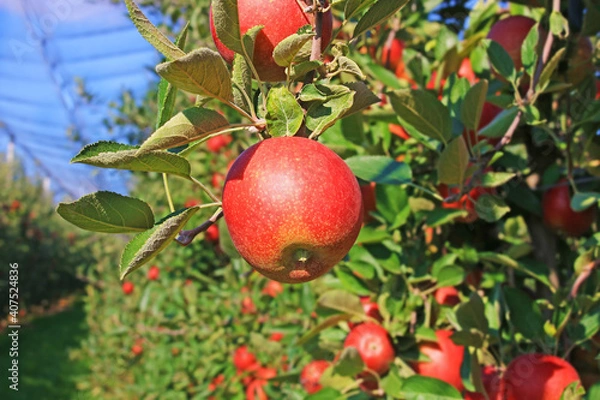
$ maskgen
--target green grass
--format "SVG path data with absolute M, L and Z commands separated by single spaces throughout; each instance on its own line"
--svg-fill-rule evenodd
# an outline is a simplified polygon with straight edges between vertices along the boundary
M 56 400 L 79 399 L 87 398 L 83 392 L 76 390 L 76 384 L 80 379 L 84 379 L 89 372 L 89 367 L 85 363 L 69 360 L 69 350 L 78 347 L 87 334 L 87 327 L 82 303 L 78 302 L 71 308 L 61 313 L 49 316 L 39 317 L 19 330 L 19 392 L 9 389 L 8 370 L 11 361 L 8 355 L 10 344 L 7 330 L 0 337 L 0 378 L 0 399 L 17 399 Z

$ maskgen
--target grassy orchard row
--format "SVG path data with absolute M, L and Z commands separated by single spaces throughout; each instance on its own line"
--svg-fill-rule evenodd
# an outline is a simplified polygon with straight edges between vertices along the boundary
M 336 129 L 336 119 L 355 117 L 359 111 L 381 101 L 377 98 L 358 104 L 357 99 L 369 98 L 373 92 L 361 86 L 363 74 L 341 46 L 326 65 L 315 59 L 325 38 L 295 35 L 283 53 L 275 48 L 275 70 L 252 71 L 256 77 L 269 80 L 287 69 L 288 86 L 300 90 L 293 93 L 279 86 L 270 88 L 256 82 L 251 90 L 252 81 L 236 80 L 234 97 L 227 85 L 215 85 L 201 71 L 209 67 L 221 80 L 229 77 L 213 53 L 205 49 L 185 55 L 147 25 L 142 30 L 170 61 L 158 67 L 158 72 L 173 85 L 196 94 L 217 98 L 252 122 L 243 126 L 264 140 L 245 151 L 230 168 L 223 191 L 222 213 L 218 211 L 194 233 L 207 229 L 223 214 L 235 247 L 257 271 L 283 281 L 307 281 L 321 275 L 327 284 L 360 294 L 377 293 L 380 316 L 362 308 L 370 302 L 344 292 L 320 291 L 319 305 L 342 313 L 334 316 L 321 313 L 322 321 L 297 342 L 309 347 L 311 338 L 329 339 L 328 357 L 307 365 L 299 377 L 306 389 L 330 398 L 347 394 L 360 396 L 357 385 L 364 393 L 400 397 L 416 394 L 441 395 L 451 398 L 493 396 L 499 393 L 501 398 L 559 398 L 563 391 L 578 388 L 580 379 L 569 365 L 552 356 L 532 356 L 536 350 L 557 347 L 563 329 L 580 344 L 598 332 L 592 321 L 596 314 L 590 288 L 568 300 L 579 308 L 566 310 L 566 291 L 548 284 L 548 277 L 523 261 L 514 248 L 505 256 L 489 249 L 443 243 L 438 232 L 428 242 L 435 250 L 419 248 L 422 216 L 411 219 L 417 230 L 403 225 L 400 212 L 385 212 L 386 204 L 376 200 L 371 226 L 364 229 L 358 246 L 352 246 L 364 217 L 360 191 L 353 174 L 375 183 L 375 198 L 380 201 L 382 192 L 399 193 L 384 199 L 399 202 L 406 193 L 396 186 L 413 180 L 406 165 L 389 156 L 406 156 L 407 162 L 421 167 L 413 149 L 405 154 L 371 150 L 385 156 L 348 159 L 351 170 L 333 153 L 317 143 L 298 136 L 319 137 L 327 128 Z M 531 73 L 536 64 L 527 53 L 519 61 L 523 39 L 516 53 L 493 40 L 485 49 L 496 72 L 475 65 L 476 74 L 468 71 L 468 63 L 458 57 L 439 69 L 432 87 L 434 94 L 418 89 L 409 91 L 384 91 L 410 139 L 437 152 L 437 174 L 415 175 L 419 185 L 413 194 L 421 197 L 439 183 L 448 187 L 445 202 L 447 219 L 436 228 L 451 222 L 498 222 L 504 215 L 481 201 L 501 202 L 495 191 L 516 173 L 508 173 L 502 178 L 487 168 L 494 154 L 512 140 L 511 119 L 518 122 L 548 84 L 557 65 L 541 61 L 544 79 Z M 175 131 L 185 113 L 164 124 L 137 150 L 104 145 L 86 149 L 75 159 L 106 167 L 102 154 L 107 153 L 130 167 L 124 156 L 148 157 L 150 152 L 166 157 L 162 150 L 198 143 L 227 129 L 230 125 L 208 109 L 200 108 L 187 112 L 201 114 L 191 130 Z M 222 1 L 213 3 L 214 29 L 225 47 L 235 49 L 233 76 L 238 78 L 257 66 L 263 35 L 268 36 L 271 19 L 242 22 L 249 14 L 239 13 L 240 22 L 223 17 L 232 13 Z M 128 245 L 121 268 L 124 277 L 148 261 L 162 249 L 165 242 L 155 239 L 180 230 L 203 204 L 174 214 Z M 262 398 L 287 389 L 274 375 L 269 365 L 251 363 L 242 379 L 233 379 L 234 386 L 241 382 L 248 398 Z M 488 93 L 488 84 L 501 92 L 514 91 L 515 98 L 502 104 L 501 111 L 486 124 L 482 115 L 495 92 Z M 476 275 L 482 265 L 494 278 L 484 287 L 472 283 L 456 291 L 466 272 L 461 264 Z M 386 50 L 383 64 L 404 74 L 418 86 L 423 83 L 391 56 L 399 53 L 399 45 Z M 335 81 L 341 73 L 360 78 L 348 85 L 313 86 L 316 75 Z M 216 390 L 219 385 L 228 393 L 232 370 L 203 377 Z M 257 311 L 251 296 L 257 290 L 241 291 L 240 314 L 251 315 Z M 556 300 L 548 298 L 538 304 L 516 286 L 526 287 L 537 301 L 538 283 L 555 294 Z M 447 91 L 470 83 L 474 85 L 459 95 L 466 105 L 458 112 Z M 262 32 L 236 37 L 236 31 L 260 23 L 265 25 Z M 374 5 L 363 16 L 394 16 L 398 9 L 379 11 Z M 522 66 L 533 78 L 533 91 L 519 92 L 527 78 L 519 71 Z M 540 304 L 546 312 L 561 310 L 547 326 L 541 319 Z M 455 364 L 453 369 L 433 368 L 437 356 Z M 364 17 L 355 25 L 354 36 L 371 28 Z M 516 270 L 508 284 L 496 264 Z M 449 124 L 435 125 L 436 119 L 424 109 L 430 107 Z M 337 181 L 331 182 L 322 169 L 309 166 L 330 166 Z M 563 373 L 550 377 L 543 372 L 558 363 Z M 429 357 L 429 361 L 405 354 L 410 347 Z M 239 354 L 251 357 L 243 346 L 232 363 L 240 371 Z M 451 271 L 461 279 L 444 280 L 440 270 Z M 590 326 L 579 336 L 574 328 L 581 320 Z M 408 102 L 415 102 L 423 114 L 411 115 Z M 314 148 L 304 159 L 296 159 L 304 146 Z M 433 307 L 431 297 L 456 308 Z M 522 372 L 524 362 L 537 374 L 526 377 Z M 590 229 L 588 224 L 568 233 L 577 236 Z M 270 61 L 274 50 L 272 45 L 259 61 Z M 520 345 L 530 354 L 512 357 Z M 463 129 L 452 132 L 447 126 L 457 121 Z M 156 240 L 150 245 L 140 243 L 145 234 Z M 496 308 L 507 309 L 509 317 L 496 315 Z M 457 81 L 455 73 L 461 66 L 465 79 Z M 187 80 L 180 72 L 193 72 L 194 81 Z M 556 230 L 567 228 L 545 218 Z M 423 130 L 423 119 L 430 123 L 432 131 Z M 386 169 L 394 170 L 392 177 L 381 176 Z M 498 81 L 479 79 L 500 74 Z M 571 281 L 571 274 L 565 271 L 560 278 Z M 349 248 L 349 261 L 339 262 Z M 467 377 L 455 373 L 466 366 Z M 332 119 L 319 119 L 333 110 Z M 322 190 L 325 185 L 338 189 L 330 192 Z M 158 109 L 165 112 L 164 96 Z M 536 43 L 528 43 L 528 50 L 536 49 Z M 368 315 L 373 319 L 356 325 Z M 137 12 L 137 24 L 145 24 Z M 298 45 L 310 44 L 310 52 Z M 303 79 L 304 85 L 290 84 Z M 334 266 L 335 277 L 327 272 Z M 353 317 L 352 325 L 342 322 Z M 427 264 L 426 272 L 416 270 Z M 567 173 L 572 184 L 573 170 Z M 522 240 L 516 233 L 510 239 Z M 593 207 L 583 212 L 596 213 Z

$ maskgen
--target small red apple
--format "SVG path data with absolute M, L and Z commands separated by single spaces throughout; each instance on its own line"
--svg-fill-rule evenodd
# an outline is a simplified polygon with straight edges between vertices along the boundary
M 481 368 L 482 382 L 487 395 L 487 400 L 504 400 L 501 395 L 502 385 L 502 379 L 498 370 L 495 366 L 485 366 Z M 465 400 L 486 400 L 485 396 L 481 393 L 469 392 L 465 392 Z
M 241 309 L 242 314 L 253 314 L 257 312 L 256 307 L 251 297 L 247 296 L 242 299 L 242 311 Z
M 21 204 L 19 200 L 13 200 L 11 203 L 10 207 L 10 211 L 15 212 L 19 210 L 21 206 Z
M 143 348 L 142 345 L 138 344 L 134 344 L 131 348 L 131 352 L 136 356 L 140 356 L 143 352 Z
M 193 207 L 202 203 L 198 200 L 193 198 L 189 198 L 185 201 L 184 206 L 184 207 L 188 208 Z
M 329 361 L 323 360 L 315 360 L 306 365 L 303 369 L 300 375 L 300 382 L 309 395 L 317 392 L 322 389 L 322 385 L 320 383 L 320 379 L 323 373 L 331 364 Z
M 475 203 L 482 194 L 493 192 L 489 189 L 480 187 L 474 187 L 468 194 L 464 194 L 459 200 L 452 203 L 442 202 L 442 208 L 457 209 L 467 210 L 468 216 L 456 218 L 456 221 L 462 223 L 472 223 L 478 219 L 478 216 L 475 210 Z M 451 195 L 459 193 L 460 189 L 457 187 L 449 187 L 444 184 L 439 184 L 438 189 L 441 196 L 445 198 Z
M 208 387 L 209 391 L 214 391 L 220 384 L 224 382 L 225 378 L 226 377 L 222 374 L 220 374 L 213 378 L 213 379 L 209 385 Z
M 373 182 L 370 183 L 360 185 L 360 189 L 362 197 L 363 205 L 363 219 L 365 224 L 370 222 L 375 219 L 369 213 L 376 210 L 376 206 L 375 183 Z
M 152 265 L 148 271 L 147 276 L 147 278 L 150 280 L 157 280 L 159 276 L 160 272 L 159 268 L 157 266 L 153 265 L 153 267 Z
M 383 322 L 383 318 L 380 313 L 379 308 L 377 303 L 371 301 L 369 297 L 361 297 L 360 300 L 362 304 L 364 312 L 367 316 L 372 318 L 379 322 Z M 358 324 L 353 323 L 348 321 L 349 328 L 351 329 Z
M 134 285 L 132 282 L 128 281 L 127 281 L 122 284 L 122 290 L 125 295 L 128 295 L 132 293 L 134 289 Z
M 274 332 L 270 335 L 269 340 L 272 341 L 278 342 L 281 341 L 283 339 L 284 335 L 282 332 Z
M 245 150 L 236 160 L 227 175 L 223 193 L 223 213 L 233 243 L 244 259 L 257 271 L 271 279 L 286 283 L 297 283 L 310 281 L 326 273 L 346 255 L 359 233 L 363 221 L 362 197 L 358 183 L 351 170 L 339 156 L 322 144 L 302 137 L 276 137 L 262 141 Z
M 274 49 L 282 40 L 295 33 L 305 25 L 312 25 L 313 18 L 311 14 L 305 13 L 300 3 L 295 0 L 271 0 L 267 2 L 263 0 L 237 0 L 240 31 L 242 35 L 249 29 L 260 24 L 264 28 L 257 34 L 254 50 L 253 61 L 261 81 L 280 81 L 286 78 L 284 68 L 276 64 L 272 55 Z M 227 62 L 232 63 L 234 56 L 234 52 L 226 47 L 217 36 L 213 20 L 212 5 L 209 14 L 210 31 L 218 51 Z M 323 15 L 321 51 L 325 49 L 331 40 L 332 30 L 332 13 L 328 11 Z
M 463 352 L 464 350 L 463 346 L 456 345 L 450 338 L 452 332 L 448 330 L 437 330 L 436 333 L 437 342 L 421 342 L 418 347 L 420 352 L 428 357 L 431 361 L 416 361 L 411 363 L 416 373 L 421 375 L 439 379 L 455 387 L 460 391 L 464 388 L 460 373 L 460 369 L 464 356 Z
M 265 392 L 263 387 L 267 385 L 267 380 L 257 379 L 252 381 L 247 385 L 246 392 L 246 400 L 268 400 L 268 397 Z
M 284 288 L 282 284 L 280 282 L 272 280 L 268 280 L 261 293 L 270 296 L 274 298 L 278 296 L 279 294 L 283 292 Z
M 217 225 L 215 224 L 210 225 L 205 232 L 205 236 L 206 240 L 212 243 L 215 243 L 219 241 L 219 230 Z
M 366 367 L 381 375 L 385 374 L 388 370 L 395 357 L 395 351 L 387 331 L 381 326 L 375 323 L 367 322 L 356 326 L 350 331 L 345 340 L 343 348 L 352 347 L 356 348 Z
M 210 138 L 206 142 L 207 147 L 211 152 L 215 153 L 219 152 L 221 149 L 231 143 L 233 139 L 230 135 L 221 135 Z
M 535 25 L 536 21 L 530 18 L 523 16 L 510 16 L 500 20 L 492 26 L 487 36 L 490 39 L 500 44 L 512 59 L 516 70 L 522 69 L 521 48 L 523 43 L 531 28 Z
M 407 140 L 411 137 L 408 133 L 401 125 L 397 124 L 390 124 L 389 123 L 388 128 L 392 134 L 404 140 Z
M 243 346 L 238 347 L 235 351 L 233 355 L 233 363 L 236 368 L 241 371 L 249 370 L 253 366 L 255 365 L 257 361 L 255 355 L 248 350 L 247 346 L 243 345 Z
M 277 372 L 275 368 L 260 367 L 255 371 L 254 376 L 258 379 L 266 380 L 271 379 L 277 376 Z
M 577 212 L 572 209 L 570 205 L 571 199 L 570 188 L 565 179 L 558 181 L 558 185 L 544 192 L 542 200 L 543 214 L 544 223 L 553 230 L 562 232 L 569 236 L 578 237 L 587 232 L 596 219 L 597 207 L 594 205 L 581 212 Z
M 212 174 L 211 180 L 211 184 L 214 189 L 220 189 L 222 186 L 225 179 L 224 175 L 220 173 L 216 172 Z
M 474 71 L 473 70 L 472 65 L 470 59 L 467 57 L 462 60 L 462 61 L 457 72 L 457 76 L 460 78 L 465 78 L 470 82 L 468 83 L 474 84 L 477 80 L 477 78 Z
M 396 73 L 401 68 L 400 72 L 404 70 L 403 59 L 402 61 L 403 52 L 405 45 L 403 41 L 398 38 L 390 37 L 384 44 L 382 49 L 381 60 L 382 65 L 388 69 Z
M 563 359 L 551 355 L 535 353 L 520 355 L 512 360 L 508 366 L 503 377 L 503 398 L 507 400 L 559 400 L 563 392 L 568 386 L 574 382 L 580 382 L 580 378 L 573 366 Z
M 448 287 L 442 287 L 438 289 L 434 292 L 434 297 L 437 303 L 441 305 L 446 306 L 452 307 L 460 303 L 460 299 L 458 291 L 454 286 L 450 286 Z

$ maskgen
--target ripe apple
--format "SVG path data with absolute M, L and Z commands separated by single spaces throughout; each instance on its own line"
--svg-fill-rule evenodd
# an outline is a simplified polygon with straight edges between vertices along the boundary
M 363 219 L 362 198 L 358 182 L 349 168 L 339 156 L 322 144 L 302 137 L 277 137 L 265 140 L 248 148 L 236 160 L 227 174 L 223 192 L 223 213 L 233 243 L 242 257 L 260 273 L 271 279 L 286 283 L 297 283 L 310 281 L 326 273 L 347 254 L 359 233 Z
M 274 49 L 282 40 L 295 33 L 303 26 L 313 24 L 313 15 L 305 12 L 299 2 L 295 0 L 271 0 L 267 2 L 263 0 L 237 0 L 240 31 L 242 35 L 249 29 L 258 25 L 264 26 L 257 35 L 254 50 L 253 63 L 261 80 L 269 82 L 285 80 L 286 76 L 284 68 L 276 64 L 272 55 Z M 232 63 L 234 56 L 234 52 L 226 47 L 217 36 L 211 6 L 209 16 L 210 31 L 218 51 L 228 63 Z M 322 41 L 321 50 L 325 49 L 331 40 L 332 30 L 332 13 L 328 11 L 323 14 L 322 33 Z
M 153 265 L 153 267 L 152 265 L 148 271 L 147 276 L 147 278 L 150 280 L 157 280 L 159 276 L 160 272 L 159 268 L 157 266 Z
M 193 198 L 189 198 L 185 201 L 184 206 L 184 207 L 189 208 L 193 207 L 202 203 L 198 200 Z
M 251 367 L 255 366 L 257 362 L 255 355 L 249 351 L 246 345 L 242 345 L 235 350 L 233 356 L 233 363 L 235 367 L 239 370 L 243 371 L 251 369 Z
M 596 218 L 597 207 L 594 205 L 581 212 L 577 212 L 572 209 L 570 205 L 571 198 L 569 185 L 565 183 L 568 182 L 563 179 L 558 182 L 559 186 L 556 186 L 544 192 L 542 200 L 543 214 L 543 221 L 547 226 L 556 231 L 562 232 L 569 236 L 577 237 L 582 235 L 588 231 Z
M 458 291 L 454 286 L 450 286 L 448 287 L 442 287 L 438 289 L 434 292 L 434 297 L 437 303 L 441 305 L 446 306 L 452 307 L 460 303 L 460 299 Z
M 487 395 L 487 400 L 503 400 L 501 395 L 502 387 L 502 379 L 498 370 L 495 366 L 485 366 L 481 368 L 482 382 Z M 486 397 L 482 393 L 470 392 L 465 392 L 465 400 L 486 400 Z
M 363 219 L 365 224 L 370 222 L 375 219 L 369 213 L 376 210 L 375 182 L 360 185 L 360 189 L 362 197 L 363 205 Z
M 246 400 L 268 400 L 268 397 L 265 392 L 263 387 L 267 385 L 267 380 L 258 379 L 250 382 L 246 389 Z
M 132 293 L 134 289 L 134 285 L 132 282 L 128 281 L 127 281 L 122 284 L 122 290 L 125 295 L 128 295 Z
M 504 49 L 511 57 L 517 71 L 522 68 L 521 52 L 521 48 L 524 41 L 531 28 L 535 25 L 536 21 L 530 18 L 523 16 L 510 16 L 500 20 L 493 25 L 488 33 L 487 37 L 501 45 Z
M 485 102 L 483 106 L 478 127 L 478 131 L 482 129 L 494 120 L 496 116 L 500 114 L 503 109 L 489 102 Z M 487 138 L 480 135 L 476 135 L 475 131 L 465 130 L 463 136 L 466 142 L 472 146 L 476 145 L 478 143 L 483 140 L 487 140 L 493 147 L 495 145 L 502 139 L 498 138 Z
M 220 189 L 222 186 L 225 179 L 224 175 L 220 173 L 216 172 L 212 174 L 211 180 L 211 184 L 214 189 Z
M 281 341 L 283 339 L 284 335 L 282 332 L 274 332 L 270 335 L 269 340 L 272 341 L 278 342 Z
M 375 323 L 367 322 L 356 326 L 350 331 L 345 340 L 344 347 L 355 347 L 363 361 L 366 367 L 381 375 L 385 374 L 388 370 L 395 357 L 395 351 L 387 331 L 381 326 Z
M 218 153 L 221 149 L 231 143 L 233 139 L 230 135 L 221 135 L 210 138 L 206 142 L 207 147 L 211 152 L 215 153 Z
M 208 387 L 209 391 L 214 391 L 220 384 L 224 382 L 225 378 L 226 377 L 222 374 L 220 374 L 215 377 L 212 380 Z
M 460 369 L 463 359 L 463 346 L 456 345 L 450 338 L 452 332 L 448 330 L 437 330 L 436 333 L 437 342 L 423 342 L 419 344 L 419 351 L 430 359 L 430 361 L 414 361 L 411 364 L 416 373 L 421 375 L 438 379 L 443 381 L 455 387 L 460 391 L 464 389 L 460 373 Z
M 468 194 L 464 194 L 458 201 L 450 203 L 445 202 L 441 203 L 443 208 L 456 209 L 462 209 L 467 211 L 468 215 L 464 217 L 460 217 L 455 219 L 457 222 L 464 223 L 472 223 L 478 219 L 478 216 L 475 210 L 475 203 L 480 196 L 485 193 L 492 193 L 491 189 L 479 187 L 474 187 Z M 441 196 L 445 198 L 451 195 L 459 193 L 460 191 L 459 187 L 449 187 L 445 184 L 439 184 L 438 189 Z
M 269 280 L 263 288 L 262 292 L 260 293 L 270 296 L 274 298 L 278 295 L 283 292 L 284 288 L 282 284 L 280 282 L 272 280 Z
M 392 134 L 404 140 L 407 140 L 411 137 L 408 133 L 401 125 L 397 124 L 390 124 L 389 123 L 388 128 Z
M 131 352 L 136 356 L 140 356 L 143 352 L 143 346 L 139 344 L 133 344 L 131 348 Z
M 205 232 L 205 239 L 210 242 L 214 243 L 218 242 L 219 238 L 219 230 L 217 225 L 215 224 L 210 225 Z
M 277 372 L 276 369 L 272 368 L 264 367 L 260 367 L 255 371 L 254 376 L 258 379 L 266 380 L 271 379 L 277 376 Z
M 377 303 L 371 301 L 369 297 L 361 297 L 360 299 L 364 311 L 367 316 L 374 319 L 379 322 L 383 322 L 383 318 L 380 313 L 379 308 Z M 348 321 L 348 325 L 351 329 L 358 324 L 353 323 Z
M 323 360 L 315 360 L 306 365 L 303 369 L 300 375 L 300 382 L 309 395 L 318 392 L 322 387 L 320 383 L 320 379 L 323 373 L 331 364 L 329 361 Z
M 399 74 L 404 70 L 404 66 L 402 58 L 405 45 L 403 41 L 397 38 L 393 38 L 386 40 L 382 49 L 381 60 L 382 65 L 388 69 L 398 74 Z
M 241 310 L 242 314 L 252 314 L 256 313 L 256 307 L 251 297 L 247 296 L 242 299 L 242 308 Z
M 473 69 L 472 66 L 470 59 L 467 57 L 462 60 L 456 75 L 460 78 L 465 78 L 472 84 L 474 84 L 477 80 L 477 78 Z
M 562 359 L 551 355 L 535 353 L 520 355 L 512 360 L 508 366 L 503 377 L 504 385 L 503 395 L 506 400 L 519 400 L 523 399 L 532 400 L 559 400 L 565 388 L 574 382 L 579 382 L 580 378 L 576 370 L 566 361 Z

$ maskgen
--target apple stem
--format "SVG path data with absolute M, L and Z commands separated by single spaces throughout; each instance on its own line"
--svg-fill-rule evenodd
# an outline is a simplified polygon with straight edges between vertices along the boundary
M 324 0 L 312 0 L 312 4 L 304 10 L 314 14 L 314 24 L 315 36 L 313 37 L 311 49 L 310 61 L 320 60 L 322 53 L 321 49 L 322 43 L 322 35 L 323 15 L 326 9 L 324 5 Z M 309 84 L 314 80 L 315 70 L 308 72 L 304 80 L 304 84 Z M 308 3 L 311 0 L 304 0 Z
M 309 259 L 311 255 L 311 252 L 305 249 L 299 249 L 294 252 L 294 254 L 293 258 L 296 262 L 297 263 L 306 264 Z
M 209 219 L 197 227 L 191 230 L 181 231 L 175 240 L 181 245 L 185 246 L 189 245 L 198 234 L 205 231 L 222 217 L 223 217 L 223 211 L 220 207 Z

